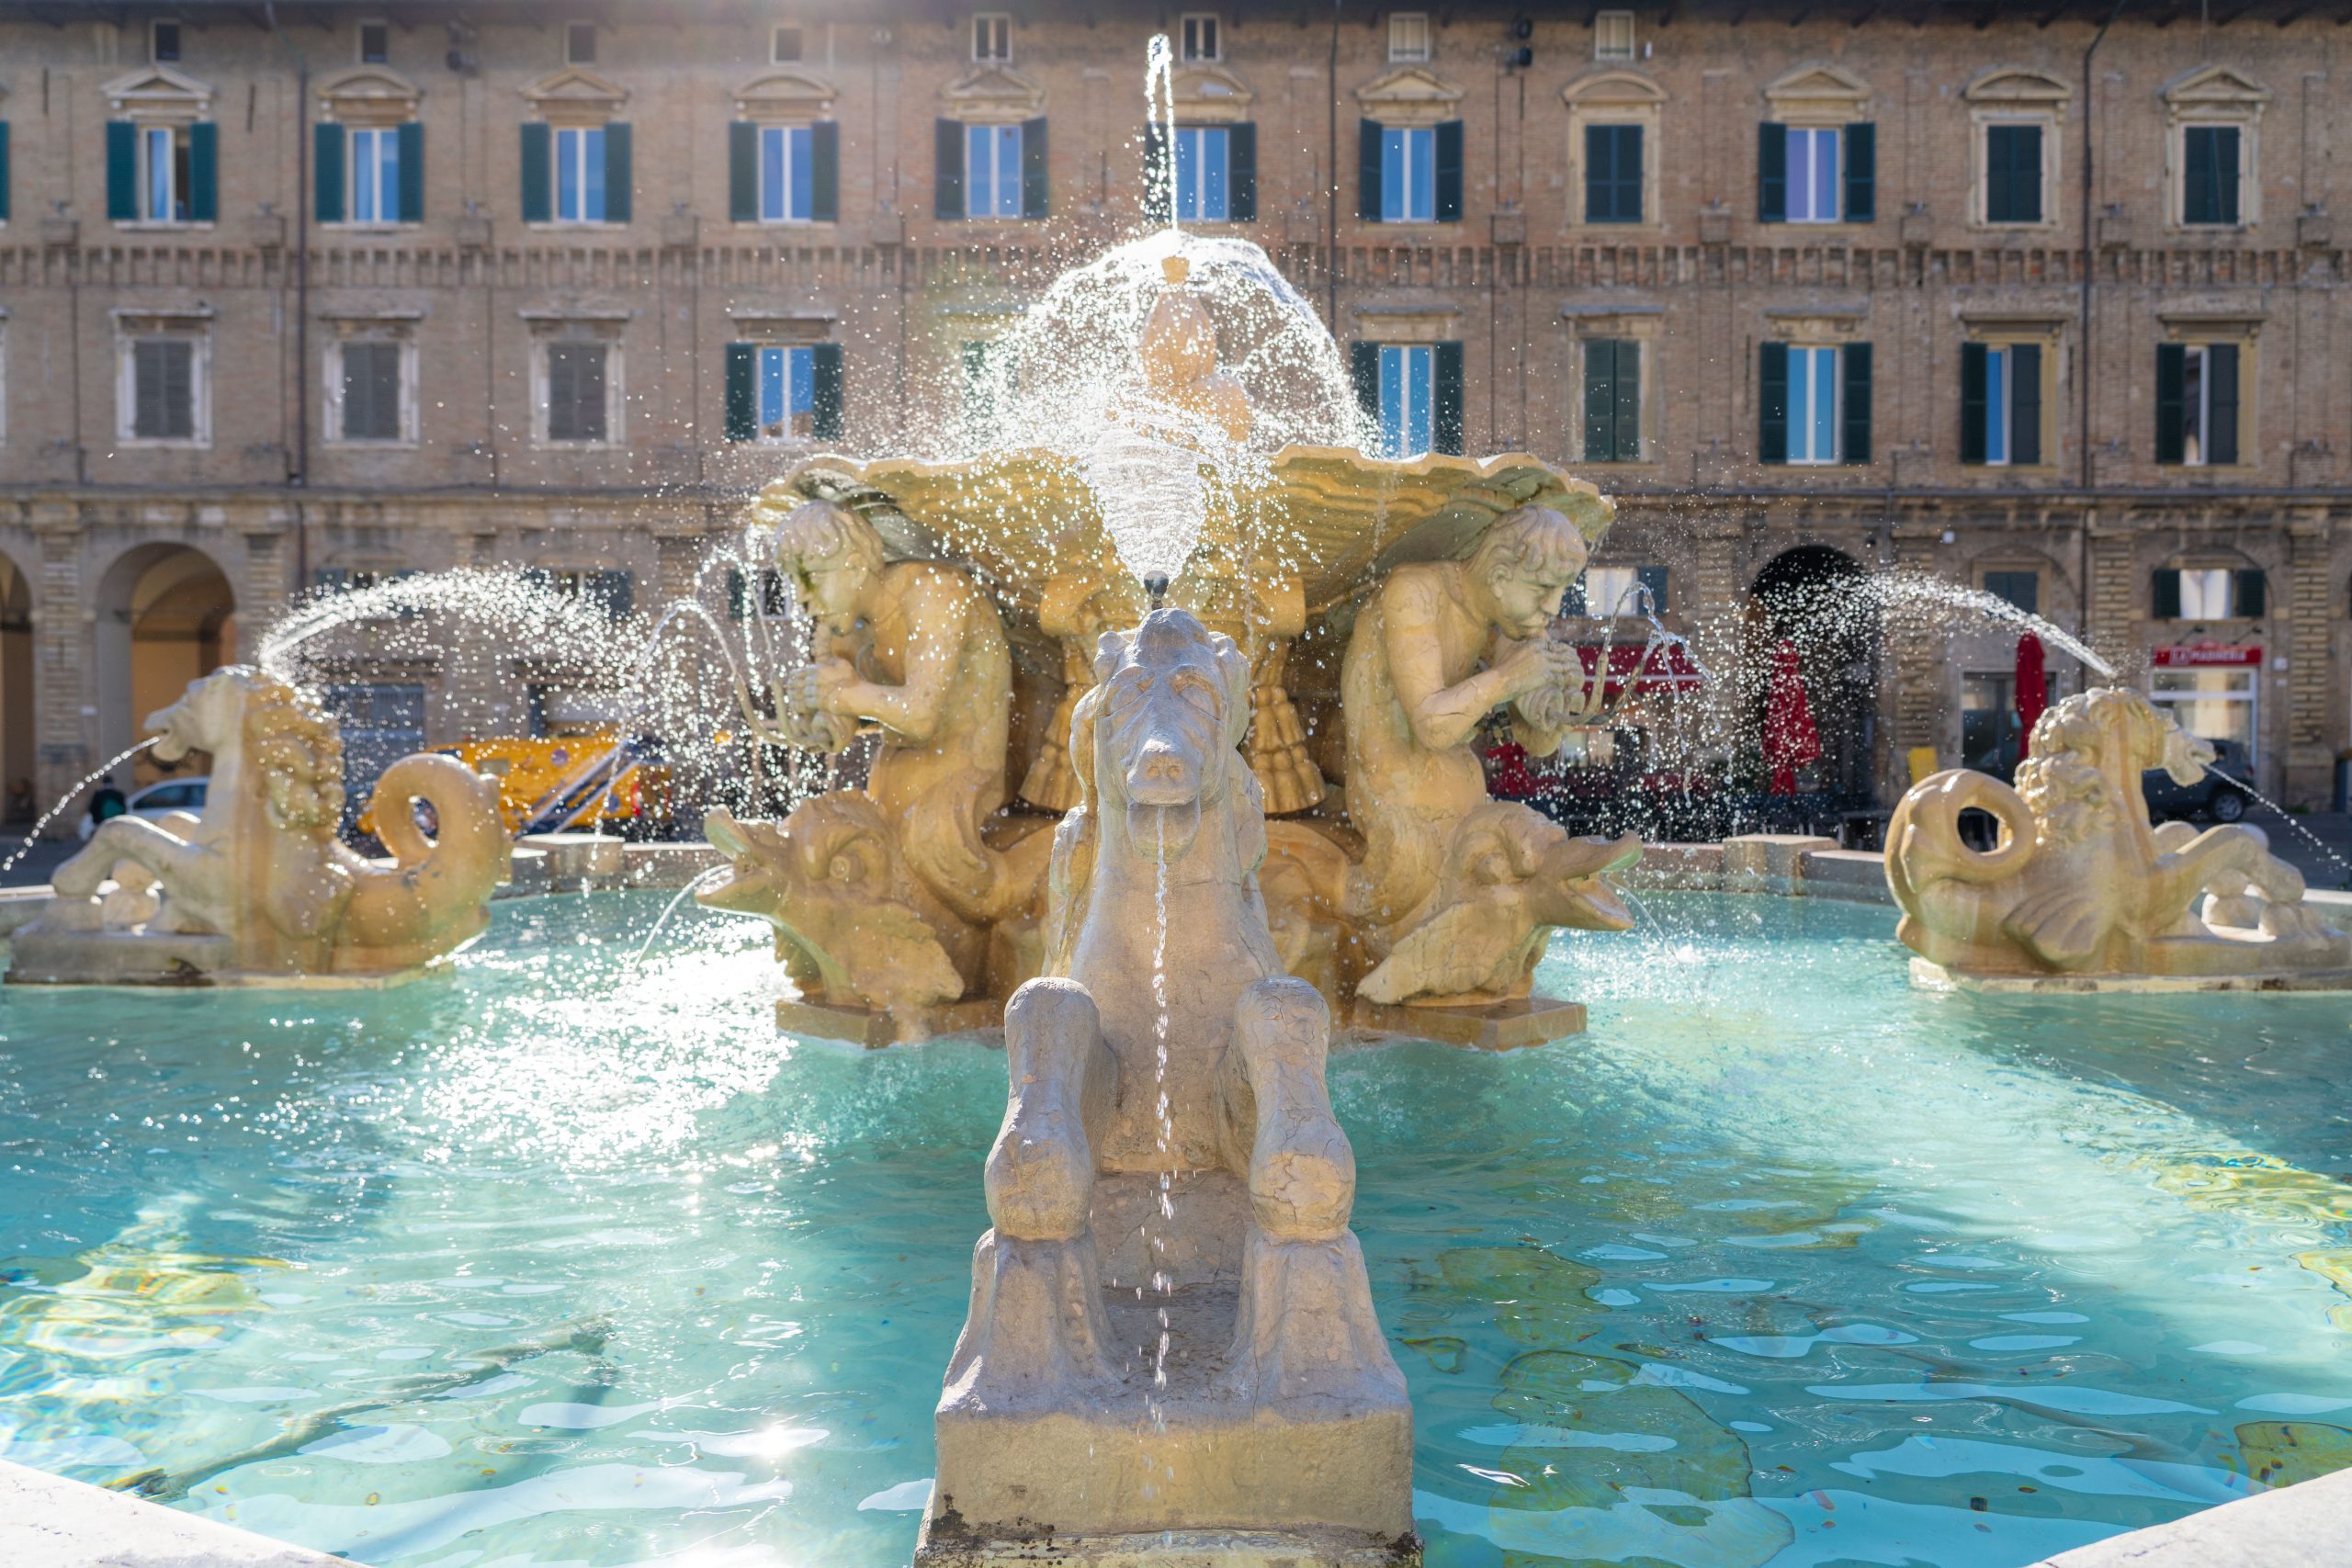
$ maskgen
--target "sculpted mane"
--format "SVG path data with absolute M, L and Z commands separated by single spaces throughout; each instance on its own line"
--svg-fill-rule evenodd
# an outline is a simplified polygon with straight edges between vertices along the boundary
M 285 682 L 260 675 L 248 682 L 243 729 L 248 757 L 264 780 L 268 817 L 274 826 L 322 840 L 335 833 L 345 804 L 342 743 L 336 725 Z
M 2017 769 L 2016 789 L 2032 812 L 2043 841 L 2061 849 L 2116 826 L 2120 803 L 2099 763 L 2109 721 L 2116 712 L 2145 700 L 2119 690 L 2100 688 L 2068 697 L 2046 711 L 2031 733 L 2031 756 Z M 2136 779 L 2141 767 L 2156 759 L 2125 758 L 2128 773 Z

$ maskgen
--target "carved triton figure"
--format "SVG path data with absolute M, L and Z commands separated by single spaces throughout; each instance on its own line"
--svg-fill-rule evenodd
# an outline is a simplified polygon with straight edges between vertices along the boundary
M 928 561 L 888 562 L 880 536 L 850 508 L 811 500 L 785 517 L 773 535 L 775 558 L 818 621 L 814 660 L 778 679 L 773 739 L 818 750 L 840 751 L 865 727 L 879 728 L 880 744 L 863 791 L 840 791 L 804 802 L 779 829 L 711 812 L 705 832 L 734 860 L 734 879 L 703 895 L 705 903 L 763 914 L 777 925 L 779 952 L 815 1000 L 889 1015 L 900 1038 L 919 1038 L 941 1025 L 941 1010 L 999 973 L 1035 968 L 991 940 L 998 925 L 1017 919 L 1035 899 L 1046 860 L 1045 840 L 1003 852 L 984 836 L 1004 799 L 1011 692 L 1010 654 L 998 612 L 961 570 Z
M 1549 932 L 1559 926 L 1623 931 L 1632 918 L 1604 877 L 1638 859 L 1640 840 L 1577 839 L 1526 806 L 1490 800 L 1473 737 L 1489 713 L 1509 706 L 1520 741 L 1532 756 L 1549 756 L 1561 746 L 1585 672 L 1575 649 L 1548 636 L 1554 608 L 1584 569 L 1588 548 L 1576 525 L 1558 512 L 1530 505 L 1499 519 L 1482 536 L 1469 559 L 1398 566 L 1379 587 L 1356 622 L 1342 666 L 1341 693 L 1347 719 L 1348 815 L 1365 835 L 1365 855 L 1349 874 L 1342 909 L 1363 931 L 1374 966 L 1356 992 L 1372 1002 L 1476 1003 L 1525 997 Z
M 2034 727 L 2015 789 L 1984 773 L 1951 769 L 1923 781 L 1907 794 L 1890 820 L 1885 872 L 1902 915 L 1897 937 L 1951 976 L 1967 980 L 2053 976 L 2115 980 L 2262 976 L 2286 984 L 2324 973 L 2352 985 L 2352 942 L 2303 904 L 2304 878 L 2270 852 L 2257 829 L 2221 825 L 2200 834 L 2177 822 L 2152 829 L 2143 788 L 2143 770 L 2160 765 L 2184 785 L 2199 778 L 2213 754 L 2134 691 L 2096 688 L 2051 706 Z M 1973 807 L 1993 815 L 2001 837 L 1991 852 L 1973 851 L 1959 837 L 1959 814 Z M 2190 909 L 2205 895 L 2202 919 Z
M 164 824 L 121 816 L 100 824 L 88 845 L 54 873 L 55 897 L 39 919 L 15 935 L 11 980 L 149 983 L 389 974 L 424 964 L 469 942 L 488 925 L 487 899 L 508 874 L 509 844 L 492 785 L 454 759 L 432 754 L 405 757 L 385 771 L 375 788 L 374 814 L 396 863 L 389 868 L 366 862 L 336 839 L 345 803 L 342 743 L 336 722 L 285 682 L 251 668 L 230 666 L 191 683 L 182 700 L 149 717 L 157 759 L 169 762 L 198 750 L 212 755 L 211 784 L 201 817 L 179 813 Z M 414 802 L 430 806 L 438 835 L 429 840 L 415 822 Z M 99 902 L 100 888 L 111 879 L 134 895 Z

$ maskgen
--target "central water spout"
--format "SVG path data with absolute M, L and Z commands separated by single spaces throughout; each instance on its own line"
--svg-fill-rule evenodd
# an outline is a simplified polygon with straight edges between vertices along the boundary
M 1162 608 L 1170 584 L 1169 576 L 1161 571 L 1146 574 L 1143 581 L 1148 598 L 1150 610 Z

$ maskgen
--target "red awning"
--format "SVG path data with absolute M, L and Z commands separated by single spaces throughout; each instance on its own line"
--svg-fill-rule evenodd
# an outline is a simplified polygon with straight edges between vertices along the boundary
M 1640 694 L 1698 689 L 1703 682 L 1702 673 L 1691 660 L 1684 645 L 1673 642 L 1650 650 L 1642 644 L 1619 644 L 1608 648 L 1608 677 L 1604 684 L 1603 701 L 1615 701 L 1623 692 L 1626 679 L 1634 677 L 1634 692 Z M 1600 644 L 1580 645 L 1577 650 L 1588 682 L 1598 668 L 1602 651 Z

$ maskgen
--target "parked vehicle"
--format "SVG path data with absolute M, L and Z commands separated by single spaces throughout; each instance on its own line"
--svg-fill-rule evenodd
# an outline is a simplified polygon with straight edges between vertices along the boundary
M 2221 823 L 2233 823 L 2244 819 L 2253 800 L 2249 760 L 2243 746 L 2233 741 L 2211 740 L 2215 759 L 2196 785 L 2180 786 L 2161 768 L 2147 770 L 2143 776 L 2143 789 L 2153 820 L 2205 817 Z
M 209 777 L 168 778 L 130 794 L 123 815 L 158 820 L 175 812 L 201 813 L 207 802 Z M 86 810 L 78 824 L 77 836 L 85 842 L 93 836 L 97 823 Z

